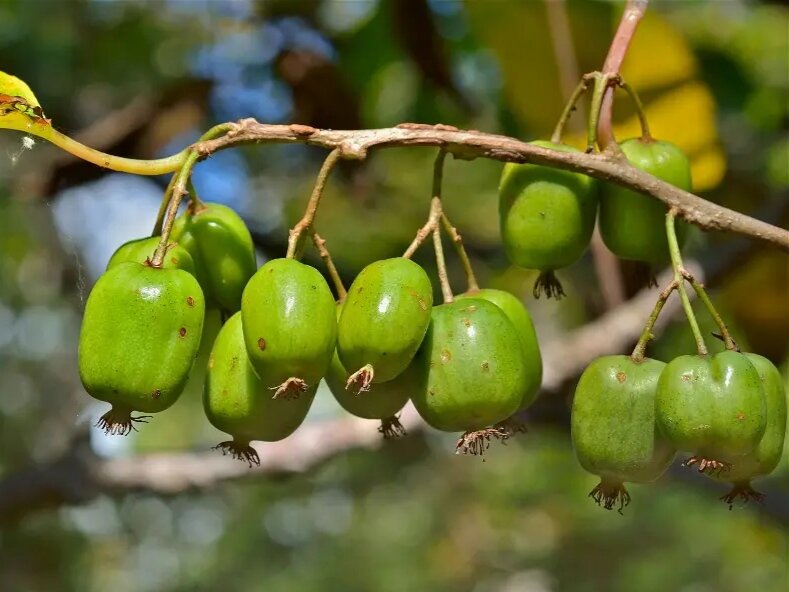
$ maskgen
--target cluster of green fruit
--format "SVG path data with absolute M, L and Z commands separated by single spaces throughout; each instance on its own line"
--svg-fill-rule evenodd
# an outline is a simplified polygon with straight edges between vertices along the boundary
M 644 483 L 654 481 L 665 472 L 679 450 L 691 454 L 685 466 L 698 465 L 699 471 L 716 479 L 734 484 L 731 491 L 720 499 L 730 504 L 739 498 L 746 501 L 763 497 L 750 486 L 751 479 L 769 474 L 778 465 L 784 446 L 787 410 L 786 395 L 781 374 L 769 360 L 756 354 L 726 351 L 713 355 L 682 355 L 667 364 L 653 359 L 636 359 L 625 355 L 600 357 L 584 371 L 577 386 L 572 408 L 572 437 L 577 457 L 584 469 L 601 477 L 601 482 L 589 495 L 609 510 L 619 503 L 619 510 L 631 500 L 624 486 L 625 482 Z
M 666 236 L 662 231 L 666 208 L 660 201 L 608 182 L 600 185 L 587 175 L 531 164 L 506 164 L 499 189 L 501 234 L 506 253 L 511 261 L 519 266 L 542 271 L 534 286 L 534 296 L 562 297 L 565 293 L 554 274 L 555 270 L 571 265 L 585 253 L 593 232 L 599 204 L 599 228 L 604 242 L 613 253 L 623 259 L 645 262 L 654 268 L 669 262 L 669 252 Z M 662 180 L 689 191 L 691 187 L 690 163 L 682 151 L 671 143 L 647 138 L 633 138 L 620 143 L 621 151 L 632 165 Z M 558 151 L 577 152 L 575 148 L 555 142 L 537 141 L 534 145 Z M 681 247 L 686 233 L 686 225 L 679 224 L 678 238 Z
M 358 417 L 381 420 L 380 431 L 388 438 L 404 432 L 396 417 L 409 398 L 427 423 L 440 430 L 465 432 L 458 448 L 480 454 L 492 436 L 506 438 L 511 433 L 501 423 L 533 402 L 542 380 L 542 361 L 530 313 L 514 295 L 498 290 L 475 290 L 442 305 L 433 306 L 433 287 L 423 268 L 404 256 L 371 263 L 357 276 L 345 298 L 336 304 L 327 282 L 315 268 L 291 258 L 273 259 L 257 270 L 249 232 L 235 212 L 218 204 L 202 204 L 175 220 L 171 244 L 160 268 L 153 265 L 150 258 L 160 237 L 132 241 L 119 248 L 88 298 L 80 339 L 79 366 L 83 384 L 90 394 L 113 405 L 98 423 L 109 433 L 125 434 L 150 416 L 132 417 L 132 412 L 156 413 L 172 405 L 183 389 L 198 349 L 205 308 L 219 308 L 227 319 L 212 347 L 204 389 L 204 408 L 211 423 L 234 438 L 219 445 L 222 450 L 251 463 L 258 460 L 250 440 L 275 441 L 287 437 L 303 422 L 322 377 L 341 406 Z

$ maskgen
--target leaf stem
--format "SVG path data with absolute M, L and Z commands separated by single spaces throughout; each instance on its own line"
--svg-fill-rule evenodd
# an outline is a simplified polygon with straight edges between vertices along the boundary
M 556 143 L 560 143 L 564 129 L 572 114 L 576 109 L 576 104 L 587 89 L 589 84 L 589 76 L 584 76 L 571 95 L 555 127 L 551 138 L 551 142 Z
M 115 156 L 88 147 L 51 127 L 39 135 L 64 150 L 81 159 L 92 163 L 103 168 L 116 171 L 140 175 L 160 175 L 175 171 L 184 164 L 190 149 L 187 148 L 171 156 L 159 159 L 147 160 L 133 159 Z
M 445 213 L 442 212 L 440 220 L 445 231 L 452 241 L 465 273 L 467 281 L 467 291 L 472 291 L 479 290 L 479 286 L 469 257 L 464 246 L 462 237 L 455 227 L 450 222 Z
M 681 255 L 675 231 L 675 224 L 676 210 L 672 207 L 666 215 L 666 231 L 671 259 L 672 266 L 674 273 L 674 279 L 677 283 L 677 287 L 683 307 L 697 346 L 698 355 L 706 355 L 708 352 L 702 335 L 700 330 L 684 285 L 683 266 Z
M 286 258 L 298 258 L 301 254 L 303 247 L 303 240 L 302 236 L 304 232 L 312 227 L 328 177 L 336 164 L 342 157 L 342 151 L 339 147 L 332 150 L 324 161 L 316 179 L 314 187 L 303 216 L 291 230 L 289 234 L 288 248 Z
M 315 247 L 327 268 L 328 273 L 334 285 L 339 300 L 343 300 L 347 295 L 347 291 L 336 267 L 326 245 L 326 241 L 312 228 L 310 232 Z
M 653 310 L 649 317 L 640 337 L 631 355 L 634 362 L 642 362 L 645 356 L 645 351 L 648 344 L 654 338 L 653 329 L 656 322 L 665 304 L 670 296 L 678 287 L 677 279 L 673 279 L 660 294 Z

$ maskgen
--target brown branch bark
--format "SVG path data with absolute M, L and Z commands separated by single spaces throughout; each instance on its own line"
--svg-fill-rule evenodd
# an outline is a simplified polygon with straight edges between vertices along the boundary
M 196 146 L 202 156 L 207 157 L 215 151 L 243 144 L 274 143 L 301 143 L 333 150 L 339 148 L 343 159 L 365 159 L 371 150 L 392 147 L 425 146 L 442 147 L 456 158 L 470 160 L 480 157 L 506 162 L 531 163 L 556 167 L 583 173 L 602 180 L 614 182 L 658 199 L 670 207 L 676 208 L 681 218 L 703 229 L 734 232 L 762 240 L 789 252 L 789 231 L 766 223 L 708 201 L 698 196 L 675 187 L 631 166 L 624 157 L 606 153 L 594 154 L 559 152 L 526 143 L 510 137 L 485 133 L 473 130 L 462 130 L 444 125 L 402 124 L 393 128 L 358 130 L 324 130 L 298 124 L 284 125 L 262 124 L 253 119 L 244 119 L 236 123 L 234 129 L 223 137 L 201 143 Z

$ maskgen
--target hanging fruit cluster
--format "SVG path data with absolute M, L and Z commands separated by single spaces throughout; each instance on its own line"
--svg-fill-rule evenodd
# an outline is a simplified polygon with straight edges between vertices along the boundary
M 199 154 L 191 152 L 167 189 L 152 237 L 129 242 L 118 249 L 88 298 L 80 341 L 79 364 L 83 384 L 90 394 L 113 405 L 97 424 L 111 434 L 128 434 L 138 423 L 171 406 L 185 387 L 199 345 L 205 311 L 219 309 L 225 322 L 212 345 L 204 387 L 204 409 L 209 422 L 232 437 L 216 448 L 251 464 L 260 462 L 251 441 L 278 441 L 293 433 L 304 420 L 323 378 L 341 407 L 357 417 L 380 421 L 379 431 L 388 439 L 406 433 L 397 416 L 409 399 L 425 422 L 437 430 L 461 433 L 456 450 L 481 455 L 493 439 L 505 440 L 523 428 L 518 415 L 534 402 L 542 381 L 542 359 L 531 315 L 519 298 L 500 290 L 480 289 L 461 239 L 444 212 L 441 191 L 445 151 L 440 149 L 434 168 L 432 199 L 428 219 L 402 257 L 373 262 L 363 269 L 346 292 L 322 238 L 315 232 L 314 221 L 326 180 L 343 153 L 339 147 L 328 154 L 303 217 L 291 231 L 285 258 L 270 260 L 258 270 L 251 236 L 241 217 L 225 206 L 200 201 L 188 178 Z M 664 473 L 680 450 L 690 455 L 684 464 L 733 486 L 724 501 L 761 499 L 749 482 L 774 470 L 782 452 L 786 426 L 786 396 L 778 370 L 764 357 L 740 352 L 701 284 L 683 266 L 680 252 L 687 228 L 661 203 L 622 187 L 599 183 L 584 174 L 533 164 L 506 164 L 498 190 L 503 247 L 513 264 L 540 271 L 533 294 L 559 298 L 565 293 L 554 272 L 581 259 L 588 246 L 597 221 L 604 243 L 620 258 L 641 261 L 654 268 L 670 262 L 675 276 L 662 292 L 632 355 L 608 355 L 592 362 L 579 379 L 572 407 L 572 438 L 581 466 L 601 479 L 589 495 L 606 509 L 622 508 L 631 500 L 624 484 L 653 482 Z M 636 94 L 615 75 L 587 74 L 561 117 L 550 142 L 534 142 L 542 150 L 578 152 L 561 141 L 562 130 L 582 92 L 594 81 L 587 152 L 595 150 L 601 97 L 611 86 L 623 86 L 634 100 L 642 122 L 642 136 L 606 148 L 634 166 L 685 190 L 691 187 L 689 159 L 671 143 L 652 139 Z M 680 356 L 667 364 L 644 356 L 656 319 L 672 292 L 678 291 L 697 344 L 697 355 Z M 689 282 L 718 325 L 727 351 L 709 355 L 685 291 Z M 467 291 L 455 296 L 447 278 L 442 232 L 450 237 L 467 277 Z M 410 258 L 427 239 L 432 239 L 443 303 L 434 304 L 431 278 Z M 299 260 L 309 237 L 327 266 L 337 298 L 320 272 Z M 185 214 L 176 216 L 183 195 L 190 196 Z M 227 132 L 227 126 L 216 126 L 203 139 Z

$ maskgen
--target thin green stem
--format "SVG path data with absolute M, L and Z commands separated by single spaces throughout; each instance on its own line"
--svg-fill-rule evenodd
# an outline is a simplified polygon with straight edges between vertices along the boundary
M 326 241 L 312 229 L 310 230 L 313 241 L 315 247 L 327 268 L 328 273 L 334 285 L 339 300 L 343 300 L 347 295 L 347 291 L 336 267 L 326 245 Z
M 467 281 L 467 290 L 472 291 L 479 290 L 479 286 L 469 257 L 464 246 L 462 237 L 455 227 L 450 222 L 445 213 L 442 212 L 440 220 L 445 231 L 452 241 L 465 273 Z
M 417 232 L 416 236 L 403 255 L 404 258 L 411 258 L 416 251 L 439 225 L 443 212 L 443 208 L 441 200 L 443 176 L 443 167 L 446 156 L 446 151 L 441 149 L 437 155 L 434 162 L 432 188 L 432 196 L 429 215 L 426 223 Z
M 342 149 L 336 148 L 329 153 L 318 174 L 314 187 L 303 216 L 290 232 L 286 257 L 289 258 L 298 258 L 303 248 L 303 233 L 312 227 L 328 177 L 336 164 L 342 157 Z
M 589 75 L 594 81 L 594 86 L 591 101 L 587 132 L 587 142 L 586 153 L 593 153 L 598 142 L 598 127 L 601 111 L 603 99 L 612 79 L 615 75 L 598 72 L 594 72 Z
M 631 85 L 619 77 L 617 80 L 617 84 L 627 92 L 634 104 L 640 124 L 643 142 L 651 142 L 652 138 L 647 120 L 644 106 L 638 94 Z
M 175 183 L 179 175 L 180 171 L 176 171 L 172 176 L 165 191 L 157 216 L 152 236 L 156 236 L 161 235 L 164 218 L 167 212 Z M 198 140 L 198 142 L 214 139 L 228 132 L 233 129 L 234 124 L 230 123 L 223 123 L 212 127 L 203 134 Z M 191 203 L 197 206 L 202 205 L 192 184 L 190 176 L 187 181 L 187 189 L 191 198 Z M 186 149 L 187 155 L 195 151 L 193 145 Z
M 572 114 L 576 109 L 577 102 L 588 88 L 589 80 L 585 75 L 576 87 L 567 103 L 556 125 L 550 140 L 555 143 L 560 143 L 564 129 Z
M 725 323 L 709 297 L 703 284 L 698 281 L 691 273 L 683 269 L 682 272 L 684 278 L 689 282 L 715 322 L 718 326 L 726 349 L 736 351 L 737 347 Z
M 157 215 L 154 227 L 151 236 L 153 237 L 158 236 L 161 234 L 163 222 L 170 202 L 175 181 L 178 175 L 175 172 L 171 177 L 169 182 L 165 190 Z
M 47 132 L 39 135 L 64 150 L 81 159 L 92 163 L 100 167 L 116 171 L 141 175 L 160 175 L 175 171 L 185 163 L 189 149 L 189 147 L 171 156 L 162 159 L 144 160 L 119 157 L 107 154 L 89 147 L 50 127 Z
M 153 257 L 152 264 L 153 267 L 161 267 L 163 259 L 166 253 L 170 233 L 181 202 L 183 198 L 187 193 L 186 186 L 193 167 L 199 159 L 199 155 L 197 151 L 190 149 L 184 163 L 177 175 L 172 191 L 172 197 L 162 227 L 161 238 Z
M 676 236 L 675 225 L 676 210 L 672 207 L 666 215 L 666 231 L 674 276 L 685 313 L 696 343 L 699 355 L 706 355 L 708 352 L 684 285 L 683 266 L 680 250 Z
M 444 303 L 451 303 L 454 299 L 453 293 L 449 282 L 443 247 L 441 239 L 440 227 L 437 226 L 433 231 L 433 241 L 437 267 L 437 271 L 442 291 L 443 299 Z
M 644 329 L 631 355 L 634 362 L 639 362 L 643 361 L 648 343 L 654 338 L 653 329 L 656 322 L 665 304 L 672 293 L 678 286 L 676 279 L 672 279 L 668 286 L 661 292 L 653 310 L 648 319 Z

